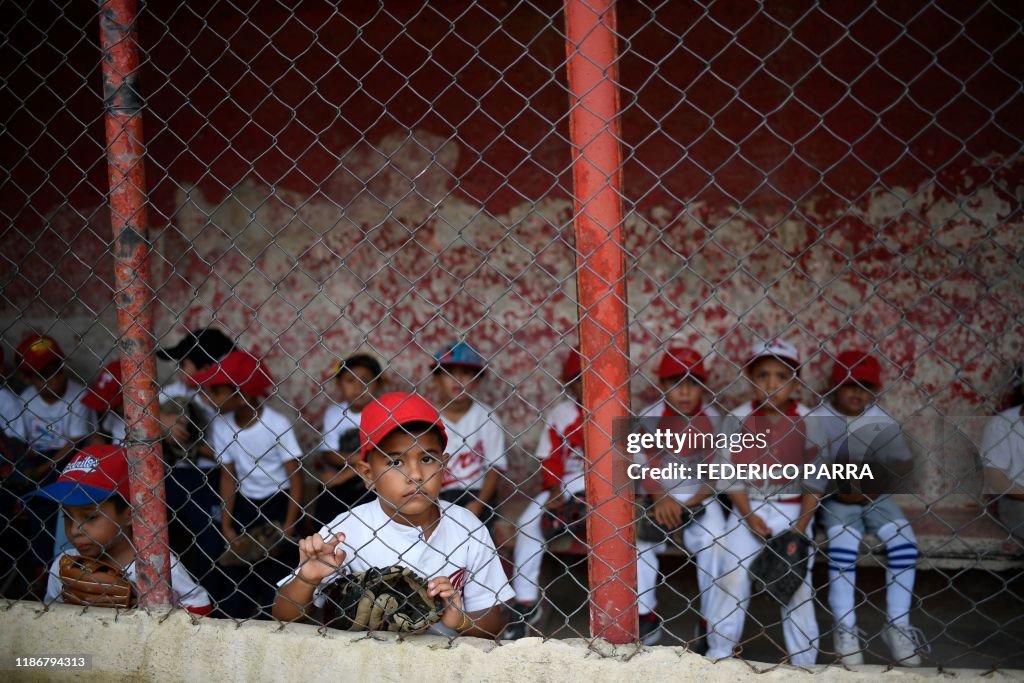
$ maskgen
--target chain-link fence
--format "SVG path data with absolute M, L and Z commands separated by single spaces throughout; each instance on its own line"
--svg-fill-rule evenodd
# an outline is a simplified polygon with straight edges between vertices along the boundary
M 988 668 L 1021 667 L 1023 433 L 1020 403 L 1024 274 L 1021 261 L 1022 7 L 1012 2 L 690 2 L 566 3 L 591 21 L 574 36 L 561 2 L 481 0 L 471 3 L 144 3 L 137 15 L 140 101 L 119 57 L 128 29 L 109 4 L 5 3 L 3 54 L 2 332 L 8 379 L 3 394 L 2 596 L 72 602 L 97 585 L 110 605 L 145 599 L 159 573 L 135 554 L 162 552 L 149 501 L 166 500 L 173 605 L 216 618 L 307 620 L 331 626 L 360 625 L 482 635 L 636 639 L 758 661 L 886 663 Z M 885 466 L 888 489 L 816 480 L 802 465 L 839 462 Z M 766 553 L 798 558 L 778 586 L 751 580 L 764 547 L 790 528 L 800 532 Z M 398 576 L 361 606 L 355 601 L 393 564 L 441 582 L 419 592 Z M 145 179 L 116 140 L 143 120 Z M 747 476 L 716 465 L 799 464 L 798 475 Z M 158 442 L 163 462 L 127 460 L 111 443 L 150 454 Z M 147 217 L 109 188 L 140 191 Z M 148 467 L 164 490 L 126 484 Z M 71 557 L 108 559 L 128 575 L 122 582 L 101 566 Z M 583 49 L 604 35 L 615 53 Z M 159 389 L 146 388 L 156 350 Z M 813 540 L 805 573 L 801 537 Z M 742 435 L 766 437 L 730 449 Z

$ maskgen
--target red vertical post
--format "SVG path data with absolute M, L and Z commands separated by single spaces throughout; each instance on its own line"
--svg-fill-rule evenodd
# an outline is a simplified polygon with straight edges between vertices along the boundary
M 613 419 L 629 416 L 628 338 L 621 226 L 622 216 L 616 18 L 613 0 L 566 0 L 567 70 L 570 92 L 570 131 L 573 160 L 575 230 L 581 352 L 584 359 L 583 384 L 584 411 L 589 417 L 583 429 L 587 461 L 586 494 L 592 510 L 588 522 L 591 635 L 616 643 L 636 642 L 638 635 L 636 554 L 633 525 L 634 514 L 632 485 L 626 473 L 627 457 L 613 444 Z
M 148 221 L 142 121 L 142 101 L 138 84 L 139 61 L 136 26 L 136 0 L 101 0 L 99 12 L 109 184 L 109 201 L 114 239 L 116 302 L 119 327 L 127 443 L 132 475 L 130 492 L 133 511 L 133 539 L 137 553 L 137 573 L 141 607 L 167 606 L 171 603 L 170 568 L 160 429 L 156 414 L 157 400 L 149 260 Z

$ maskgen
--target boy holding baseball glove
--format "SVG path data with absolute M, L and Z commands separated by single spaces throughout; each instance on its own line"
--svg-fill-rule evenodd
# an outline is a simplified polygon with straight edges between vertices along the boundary
M 427 400 L 415 394 L 395 392 L 377 398 L 363 409 L 360 422 L 361 446 L 357 470 L 376 499 L 338 516 L 318 533 L 299 540 L 300 566 L 280 583 L 273 609 L 274 618 L 290 622 L 306 617 L 311 606 L 324 607 L 330 601 L 340 616 L 332 625 L 348 629 L 412 633 L 424 631 L 438 622 L 458 634 L 494 638 L 506 624 L 502 604 L 513 596 L 490 536 L 470 511 L 458 506 L 438 501 L 445 469 L 447 436 L 439 414 Z
M 45 601 L 104 607 L 129 608 L 135 606 L 138 596 L 136 581 L 136 551 L 131 539 L 132 513 L 129 503 L 129 467 L 125 448 L 108 445 L 96 445 L 84 448 L 74 456 L 56 481 L 32 494 L 62 506 L 66 534 L 73 548 L 62 552 L 53 562 L 49 573 Z M 195 614 L 208 614 L 212 609 L 208 593 L 200 587 L 172 552 L 171 559 L 172 602 L 175 607 L 182 607 Z

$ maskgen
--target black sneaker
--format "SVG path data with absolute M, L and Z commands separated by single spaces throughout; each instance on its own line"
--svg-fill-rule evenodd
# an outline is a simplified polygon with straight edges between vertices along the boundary
M 706 654 L 708 648 L 707 637 L 707 625 L 705 620 L 701 617 L 696 624 L 694 632 L 694 638 L 689 645 L 689 649 L 697 654 L 703 655 Z
M 532 604 L 526 604 L 513 600 L 509 605 L 509 622 L 503 634 L 503 640 L 517 640 L 526 636 L 531 626 L 536 627 L 540 622 L 543 616 L 542 611 L 539 607 L 539 601 Z
M 662 619 L 655 614 L 649 613 L 640 617 L 639 622 L 639 638 L 644 645 L 655 645 L 659 643 L 662 637 L 663 631 L 662 629 L 663 623 Z

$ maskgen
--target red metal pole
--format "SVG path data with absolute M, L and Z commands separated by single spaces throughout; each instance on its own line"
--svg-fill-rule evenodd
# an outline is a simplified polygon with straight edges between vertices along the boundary
M 586 480 L 586 497 L 592 508 L 588 523 L 591 635 L 616 643 L 636 642 L 638 634 L 636 554 L 633 525 L 634 516 L 632 484 L 626 473 L 627 458 L 613 443 L 612 420 L 629 416 L 628 338 L 621 226 L 622 217 L 618 107 L 616 18 L 613 0 L 565 0 L 569 87 L 571 91 L 570 132 L 572 144 L 581 354 L 585 360 L 583 376 L 583 409 L 589 417 L 584 426 L 585 451 L 589 464 Z
M 170 569 L 162 453 L 157 415 L 157 392 L 153 338 L 152 290 L 150 284 L 147 200 L 143 156 L 142 101 L 138 84 L 138 54 L 135 0 L 100 0 L 100 26 L 111 219 L 114 236 L 116 299 L 120 332 L 121 361 L 128 450 L 132 473 L 130 493 L 133 510 L 133 538 L 137 553 L 137 580 L 142 608 L 166 606 L 171 604 Z

